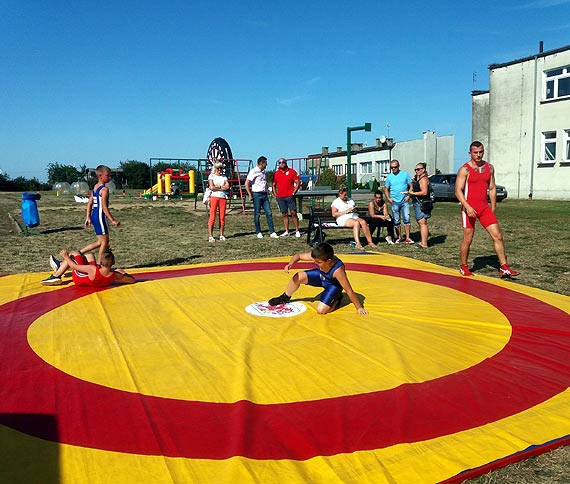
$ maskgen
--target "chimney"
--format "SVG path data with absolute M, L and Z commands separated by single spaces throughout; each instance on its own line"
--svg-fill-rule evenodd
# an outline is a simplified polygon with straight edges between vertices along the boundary
M 542 39 L 539 43 L 539 53 L 542 54 L 543 52 L 543 43 Z
M 376 147 L 382 147 L 382 141 L 381 143 L 380 138 L 376 138 Z
M 322 155 L 327 156 L 329 154 L 328 147 L 322 147 Z
M 341 146 L 337 147 L 336 151 L 338 152 L 336 153 L 341 153 L 343 150 Z

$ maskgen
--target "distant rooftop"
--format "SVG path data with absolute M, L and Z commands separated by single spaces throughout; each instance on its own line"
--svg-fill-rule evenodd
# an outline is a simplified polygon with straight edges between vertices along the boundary
M 536 58 L 540 58 L 544 57 L 569 50 L 570 50 L 570 45 L 568 45 L 560 48 L 542 52 L 533 55 L 518 59 L 503 63 L 494 64 L 490 64 L 488 68 L 490 70 L 505 67 L 516 64 L 532 60 L 536 57 Z

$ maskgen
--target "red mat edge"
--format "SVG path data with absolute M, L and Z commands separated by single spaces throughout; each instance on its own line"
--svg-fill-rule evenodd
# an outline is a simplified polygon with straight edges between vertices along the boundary
M 463 471 L 459 474 L 443 481 L 440 481 L 439 484 L 454 484 L 461 483 L 469 479 L 475 478 L 511 464 L 525 460 L 531 457 L 537 456 L 566 445 L 570 445 L 570 435 L 568 435 L 542 444 L 530 446 L 526 449 L 476 468 Z

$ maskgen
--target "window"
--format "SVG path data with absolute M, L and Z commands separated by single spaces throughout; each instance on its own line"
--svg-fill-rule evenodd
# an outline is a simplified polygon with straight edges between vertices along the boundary
M 542 151 L 541 162 L 554 162 L 556 158 L 556 131 L 548 131 L 542 133 L 542 146 L 541 153 Z
M 332 167 L 336 176 L 340 176 L 343 175 L 343 171 L 344 165 L 333 165 Z
M 352 174 L 356 174 L 357 173 L 356 169 L 357 171 L 357 164 L 355 163 L 351 163 L 351 172 Z
M 566 67 L 544 72 L 543 99 L 545 100 L 550 100 L 562 98 L 570 98 L 570 66 L 564 66 Z
M 372 172 L 372 163 L 371 161 L 369 162 L 364 162 L 360 164 L 360 173 L 363 174 L 371 174 Z
M 564 161 L 569 162 L 570 162 L 570 129 L 566 129 L 564 133 L 564 145 L 563 143 L 564 149 Z

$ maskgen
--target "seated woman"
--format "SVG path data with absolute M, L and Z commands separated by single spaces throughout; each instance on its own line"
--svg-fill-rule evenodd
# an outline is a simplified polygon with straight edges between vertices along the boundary
M 369 227 L 366 221 L 358 216 L 358 215 L 354 210 L 355 204 L 353 200 L 348 198 L 348 191 L 346 187 L 341 187 L 338 193 L 338 197 L 331 204 L 332 215 L 336 220 L 337 225 L 344 227 L 349 227 L 353 229 L 354 240 L 357 248 L 362 249 L 363 247 L 360 241 L 360 230 L 361 228 L 370 247 L 374 248 L 378 247 L 373 243 Z
M 383 198 L 383 194 L 381 190 L 377 190 L 374 194 L 374 199 L 369 204 L 368 210 L 370 233 L 374 234 L 379 227 L 386 227 L 388 235 L 386 238 L 386 242 L 393 246 L 395 237 L 394 232 L 394 225 L 390 215 L 389 214 L 387 205 Z

